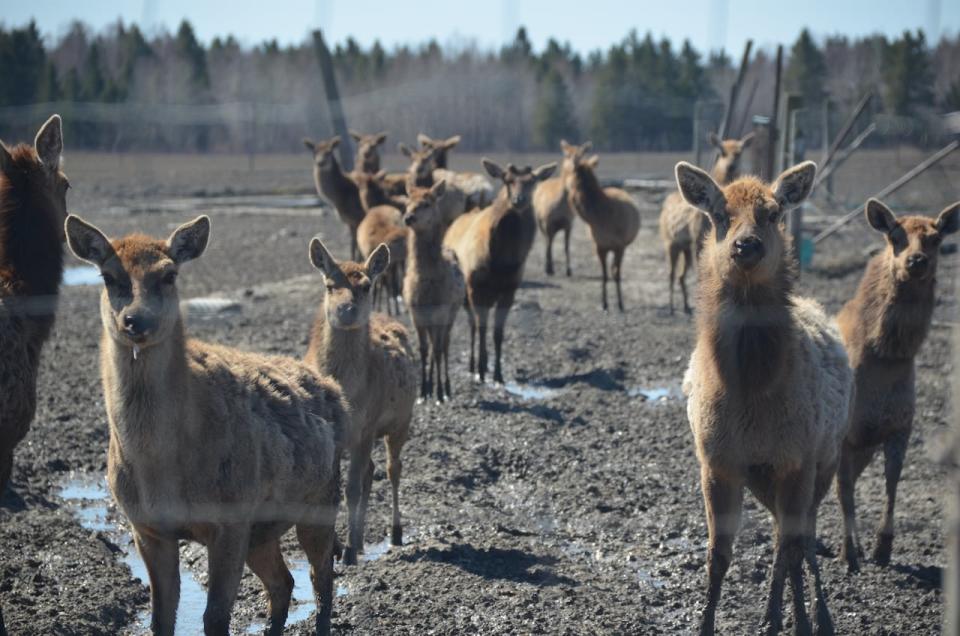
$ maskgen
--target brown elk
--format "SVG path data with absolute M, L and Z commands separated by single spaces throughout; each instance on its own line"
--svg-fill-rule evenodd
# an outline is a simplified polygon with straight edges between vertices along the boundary
M 721 188 L 707 173 L 682 161 L 676 168 L 678 186 L 686 201 L 706 214 L 711 224 L 700 259 L 697 340 L 684 381 L 688 414 L 698 458 L 709 533 L 707 603 L 702 615 L 700 634 L 713 634 L 722 581 L 732 558 L 733 543 L 740 522 L 744 486 L 773 514 L 776 530 L 776 548 L 765 620 L 766 633 L 777 634 L 782 626 L 783 591 L 788 574 L 793 592 L 796 633 L 810 634 L 811 627 L 804 603 L 803 565 L 805 561 L 814 575 L 817 632 L 832 633 L 832 623 L 823 592 L 814 546 L 817 510 L 835 475 L 852 392 L 852 373 L 835 327 L 815 301 L 793 295 L 792 247 L 781 222 L 788 209 L 802 202 L 812 189 L 817 166 L 809 161 L 787 170 L 771 186 L 747 176 Z
M 619 309 L 624 312 L 621 287 L 621 267 L 625 249 L 633 242 L 640 228 L 640 216 L 638 207 L 630 195 L 621 189 L 610 187 L 601 187 L 595 173 L 599 158 L 595 155 L 589 158 L 583 158 L 592 145 L 589 141 L 578 147 L 561 140 L 564 155 L 562 173 L 570 204 L 579 216 L 587 223 L 602 270 L 602 307 L 605 312 L 608 308 L 607 293 L 607 257 L 612 251 L 613 259 L 611 272 L 615 282 Z
M 153 633 L 173 635 L 179 595 L 179 540 L 191 540 L 206 545 L 209 563 L 208 598 L 203 618 L 205 634 L 227 634 L 245 562 L 263 583 L 269 599 L 268 634 L 280 634 L 286 621 L 293 581 L 281 554 L 280 539 L 293 525 L 309 561 L 317 601 L 316 632 L 329 633 L 333 594 L 334 527 L 339 499 L 339 448 L 350 425 L 348 406 L 337 384 L 294 359 L 250 353 L 186 338 L 175 279 L 182 264 L 201 256 L 208 242 L 210 223 L 205 215 L 176 229 L 166 241 L 135 234 L 111 242 L 99 229 L 72 215 L 64 226 L 72 252 L 99 268 L 105 283 L 99 308 L 103 327 L 100 341 L 101 373 L 109 425 L 108 484 L 117 503 L 132 525 L 135 542 L 150 577 Z
M 36 410 L 38 369 L 43 345 L 49 337 L 56 313 L 58 292 L 63 270 L 63 222 L 66 217 L 66 193 L 70 185 L 61 168 L 62 126 L 59 115 L 52 115 L 39 130 L 32 145 L 22 144 L 9 148 L 0 141 L 0 498 L 11 478 L 15 448 L 26 435 Z M 0 633 L 5 633 L 2 611 L 0 611 Z
M 447 181 L 448 187 L 452 184 L 465 193 L 465 210 L 470 210 L 476 208 L 483 208 L 491 204 L 496 193 L 492 184 L 481 174 L 470 172 L 455 172 L 450 170 L 448 164 L 448 152 L 460 142 L 461 137 L 456 135 L 446 139 L 433 139 L 421 132 L 417 138 L 422 148 L 434 150 L 434 160 L 435 168 L 434 179 L 443 179 Z
M 402 468 L 401 451 L 408 438 L 413 406 L 416 398 L 416 364 L 407 331 L 399 322 L 372 312 L 372 284 L 388 270 L 391 254 L 386 245 L 380 244 L 362 264 L 347 261 L 338 263 L 317 237 L 310 242 L 309 254 L 312 264 L 323 273 L 326 289 L 325 299 L 313 325 L 306 360 L 313 368 L 339 382 L 351 406 L 352 427 L 345 439 L 350 461 L 346 485 L 349 533 L 344 559 L 346 564 L 355 564 L 357 552 L 363 550 L 364 526 L 374 467 L 371 457 L 372 446 L 376 439 L 384 438 L 387 459 L 386 471 L 391 483 L 393 503 L 392 545 L 402 545 L 402 531 L 398 492 Z
M 930 328 L 935 301 L 936 272 L 940 244 L 944 238 L 960 229 L 960 201 L 948 206 L 935 219 L 922 216 L 896 217 L 888 207 L 876 199 L 870 199 L 865 206 L 866 218 L 871 227 L 885 235 L 886 248 L 870 260 L 855 296 L 843 308 L 838 316 L 839 327 L 854 371 L 855 389 L 849 429 L 843 444 L 837 478 L 838 494 L 844 518 L 844 541 L 842 553 L 851 571 L 859 570 L 860 545 L 855 512 L 855 484 L 878 449 L 883 449 L 887 503 L 872 556 L 879 565 L 888 565 L 891 556 L 894 534 L 894 510 L 897 489 L 912 429 L 915 410 L 915 358 Z
M 358 228 L 358 245 L 360 253 L 364 258 L 369 257 L 375 248 L 382 243 L 388 246 L 391 256 L 387 271 L 374 282 L 373 306 L 378 308 L 385 298 L 388 313 L 394 312 L 399 316 L 400 310 L 398 297 L 401 293 L 404 265 L 406 258 L 406 243 L 408 231 L 402 220 L 402 213 L 405 208 L 406 196 L 391 196 L 387 190 L 384 170 L 373 174 L 355 173 L 354 177 L 359 187 L 361 200 L 367 212 L 365 217 Z
M 407 192 L 414 187 L 429 188 L 441 179 L 436 167 L 436 149 L 429 147 L 414 150 L 401 143 L 397 145 L 402 154 L 411 160 L 408 170 Z M 467 195 L 458 185 L 446 181 L 445 194 L 440 202 L 443 227 L 448 227 L 459 216 L 465 211 Z
M 701 213 L 695 208 L 687 204 L 679 192 L 672 192 L 664 201 L 659 219 L 659 231 L 669 265 L 669 295 L 670 313 L 674 314 L 674 281 L 678 278 L 683 298 L 684 310 L 688 315 L 692 311 L 689 304 L 686 283 L 686 274 L 695 264 L 695 258 L 699 253 L 704 234 L 708 228 Z M 754 134 L 750 133 L 741 139 L 729 139 L 721 141 L 716 134 L 710 133 L 709 140 L 719 151 L 712 173 L 714 180 L 721 186 L 726 185 L 739 177 L 741 155 L 752 142 Z M 678 277 L 676 272 L 679 263 L 681 266 Z
M 302 142 L 314 155 L 314 178 L 316 189 L 335 209 L 340 219 L 349 228 L 351 239 L 351 258 L 358 259 L 357 229 L 364 217 L 365 211 L 361 201 L 357 184 L 348 174 L 344 173 L 335 155 L 335 151 L 341 141 L 338 135 L 329 140 L 313 141 L 305 137 Z
M 572 273 L 570 262 L 570 235 L 574 217 L 574 213 L 569 203 L 563 176 L 559 175 L 545 180 L 539 184 L 534 192 L 532 204 L 537 224 L 545 240 L 545 271 L 547 275 L 554 275 L 552 247 L 555 235 L 562 230 L 564 234 L 564 245 L 566 264 L 566 275 L 571 277 Z
M 442 179 L 429 188 L 411 187 L 403 221 L 409 229 L 406 267 L 403 290 L 403 297 L 418 335 L 421 364 L 421 399 L 427 399 L 435 391 L 437 400 L 441 402 L 452 395 L 449 374 L 449 347 L 450 333 L 460 306 L 464 301 L 465 283 L 455 254 L 442 246 L 443 235 L 446 227 L 441 209 L 446 185 Z
M 495 351 L 494 382 L 504 382 L 501 360 L 505 323 L 516 293 L 522 281 L 524 266 L 536 234 L 536 226 L 531 203 L 536 186 L 551 175 L 556 168 L 555 163 L 539 167 L 535 170 L 530 167 L 518 169 L 511 164 L 505 170 L 495 163 L 485 158 L 481 161 L 490 176 L 503 182 L 503 187 L 491 206 L 466 213 L 457 219 L 446 233 L 443 245 L 455 252 L 467 285 L 467 311 L 470 324 L 471 342 L 469 371 L 478 373 L 480 380 L 484 381 L 488 366 L 486 334 L 490 309 L 494 310 L 494 341 Z M 474 353 L 479 339 L 479 356 L 476 366 Z
M 357 144 L 354 176 L 359 173 L 374 174 L 379 173 L 381 163 L 380 148 L 386 140 L 387 136 L 386 132 L 371 134 L 364 134 L 351 130 L 350 134 Z M 391 195 L 400 195 L 405 193 L 405 187 L 406 177 L 405 173 L 395 173 L 385 174 L 384 180 L 387 189 Z

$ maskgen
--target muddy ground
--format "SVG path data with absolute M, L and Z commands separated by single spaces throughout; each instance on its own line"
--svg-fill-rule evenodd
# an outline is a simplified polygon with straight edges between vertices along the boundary
M 692 443 L 678 384 L 695 337 L 691 319 L 666 312 L 666 268 L 656 234 L 657 203 L 644 199 L 642 231 L 624 260 L 626 314 L 599 311 L 599 269 L 582 223 L 574 229 L 573 277 L 546 277 L 540 237 L 528 260 L 527 275 L 508 325 L 507 387 L 474 384 L 466 369 L 468 338 L 462 314 L 453 339 L 454 400 L 450 404 L 417 406 L 412 440 L 405 449 L 401 499 L 408 543 L 381 555 L 377 548 L 357 567 L 339 569 L 334 625 L 342 634 L 689 633 L 694 629 L 704 593 L 704 546 L 707 537 Z M 107 428 L 97 368 L 99 286 L 64 286 L 56 329 L 43 358 L 37 419 L 18 453 L 12 486 L 0 505 L 0 595 L 11 634 L 92 634 L 143 633 L 149 593 L 128 566 L 131 545 L 113 506 L 92 520 L 63 486 L 85 484 L 98 491 L 106 462 Z M 347 234 L 337 220 L 301 197 L 213 199 L 221 194 L 309 191 L 309 167 L 299 158 L 260 158 L 257 172 L 247 173 L 244 158 L 123 157 L 83 155 L 66 159 L 72 182 L 69 205 L 113 235 L 139 230 L 165 237 L 174 226 L 203 211 L 213 217 L 212 245 L 200 260 L 185 267 L 179 283 L 183 298 L 213 294 L 238 301 L 239 309 L 188 321 L 191 334 L 253 350 L 303 355 L 310 321 L 321 298 L 321 281 L 307 260 L 306 242 L 318 231 L 344 255 Z M 935 459 L 951 410 L 950 382 L 953 370 L 948 324 L 956 320 L 956 255 L 941 260 L 937 323 L 918 361 L 918 416 L 897 504 L 897 538 L 891 567 L 866 566 L 852 577 L 836 558 L 822 558 L 831 611 L 840 634 L 938 633 L 942 606 L 944 474 Z M 720 633 L 745 634 L 760 623 L 772 558 L 770 516 L 749 496 L 718 616 Z M 856 288 L 868 248 L 880 241 L 859 221 L 821 246 L 800 287 L 835 312 Z M 882 464 L 876 460 L 859 483 L 858 502 L 868 550 L 883 505 Z M 379 447 L 367 537 L 368 545 L 383 541 L 389 526 L 389 492 Z M 952 163 L 932 187 L 904 193 L 903 201 L 935 213 L 956 191 L 958 164 Z M 262 619 L 267 602 L 248 572 L 233 617 L 239 634 Z M 830 494 L 820 511 L 820 538 L 829 549 L 839 545 L 840 527 L 836 498 Z M 202 550 L 183 548 L 183 565 L 203 583 L 205 566 Z M 312 633 L 311 621 L 299 621 L 287 633 Z M 182 633 L 198 633 L 199 624 L 180 624 Z M 303 559 L 291 541 L 288 557 Z M 658 169 L 672 159 L 648 162 Z M 893 177 L 903 171 L 890 159 Z

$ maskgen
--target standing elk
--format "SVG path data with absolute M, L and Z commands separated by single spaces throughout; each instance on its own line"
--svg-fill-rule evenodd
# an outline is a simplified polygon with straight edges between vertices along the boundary
M 460 142 L 461 137 L 456 135 L 446 139 L 433 139 L 421 132 L 417 137 L 422 149 L 434 150 L 434 179 L 444 179 L 450 188 L 451 184 L 465 193 L 465 211 L 477 208 L 484 208 L 492 203 L 496 192 L 493 186 L 482 174 L 470 172 L 454 172 L 449 169 L 448 160 L 448 152 Z
M 176 284 L 180 266 L 205 252 L 211 223 L 204 215 L 176 229 L 165 242 L 137 234 L 110 241 L 100 230 L 75 216 L 68 216 L 64 229 L 73 254 L 99 268 L 105 285 L 101 296 L 100 367 L 109 426 L 108 483 L 113 496 L 132 526 L 135 543 L 150 577 L 153 634 L 173 635 L 180 590 L 178 541 L 189 540 L 206 545 L 209 563 L 207 604 L 203 617 L 205 634 L 227 635 L 245 562 L 261 580 L 269 598 L 268 634 L 280 635 L 286 620 L 294 581 L 281 556 L 280 539 L 293 525 L 308 560 L 317 601 L 316 633 L 329 634 L 333 599 L 334 528 L 339 502 L 339 449 L 350 426 L 348 406 L 337 384 L 293 358 L 259 355 L 190 339 L 185 334 Z
M 399 486 L 402 466 L 400 454 L 408 438 L 413 406 L 416 398 L 416 364 L 407 331 L 399 322 L 372 312 L 372 284 L 386 272 L 392 255 L 385 244 L 378 245 L 363 264 L 347 261 L 338 263 L 317 237 L 310 241 L 309 252 L 311 263 L 323 273 L 326 290 L 323 304 L 315 319 L 305 360 L 313 368 L 339 382 L 351 407 L 352 426 L 345 442 L 350 458 L 346 487 L 349 531 L 344 560 L 347 565 L 356 563 L 358 551 L 363 551 L 365 519 L 374 469 L 371 453 L 374 440 L 384 438 L 387 457 L 386 471 L 391 483 L 393 503 L 392 545 L 402 545 L 402 530 L 399 506 Z
M 816 302 L 793 294 L 792 247 L 781 222 L 788 209 L 802 202 L 812 189 L 817 166 L 809 161 L 785 171 L 772 186 L 747 176 L 721 188 L 707 173 L 683 161 L 676 166 L 677 185 L 685 200 L 706 214 L 711 224 L 700 259 L 697 339 L 683 383 L 688 400 L 687 412 L 694 438 L 709 533 L 707 602 L 701 618 L 700 635 L 713 634 L 716 610 L 740 520 L 745 486 L 772 513 L 776 529 L 775 555 L 765 621 L 766 634 L 778 634 L 781 628 L 784 585 L 789 574 L 793 594 L 796 634 L 810 634 L 811 627 L 804 603 L 803 565 L 806 561 L 814 577 L 817 633 L 834 632 L 822 587 L 814 546 L 817 509 L 835 476 L 852 393 L 852 373 L 837 331 Z
M 382 243 L 388 246 L 391 256 L 387 271 L 376 279 L 374 285 L 373 304 L 377 309 L 385 298 L 388 313 L 400 314 L 399 297 L 401 293 L 404 265 L 406 258 L 406 245 L 408 230 L 404 225 L 402 219 L 406 198 L 389 195 L 386 189 L 385 174 L 382 170 L 374 174 L 358 173 L 354 175 L 366 213 L 358 228 L 357 238 L 359 251 L 363 258 L 368 258 L 376 247 Z
M 357 184 L 348 174 L 344 173 L 334 153 L 340 142 L 339 135 L 329 140 L 313 141 L 305 137 L 302 142 L 314 155 L 314 178 L 316 189 L 335 209 L 340 219 L 349 229 L 351 240 L 351 258 L 358 259 L 357 230 L 365 215 L 365 211 L 361 201 Z
M 674 314 L 674 281 L 678 278 L 682 294 L 685 314 L 692 313 L 689 303 L 686 282 L 686 274 L 695 264 L 707 226 L 700 211 L 686 203 L 679 192 L 672 192 L 664 201 L 659 219 L 659 231 L 669 265 L 669 299 L 670 313 Z M 729 139 L 721 141 L 716 134 L 710 133 L 709 140 L 719 151 L 712 173 L 714 180 L 721 186 L 727 185 L 740 176 L 740 160 L 743 152 L 752 142 L 754 134 L 750 133 L 741 139 Z M 675 270 L 682 255 L 683 259 L 678 277 Z
M 39 130 L 32 145 L 20 144 L 9 148 L 0 141 L 0 498 L 11 479 L 15 448 L 26 436 L 36 411 L 38 370 L 42 349 L 52 330 L 57 307 L 58 291 L 63 271 L 63 223 L 66 216 L 66 193 L 70 185 L 60 166 L 63 143 L 61 117 L 53 114 Z M 3 615 L 0 609 L 0 634 L 5 634 Z
M 387 132 L 381 132 L 373 134 L 364 134 L 351 130 L 349 134 L 357 144 L 355 164 L 355 175 L 359 173 L 370 174 L 375 174 L 379 172 L 381 163 L 380 148 L 386 140 Z M 403 173 L 385 174 L 384 180 L 390 194 L 395 195 L 403 194 L 405 190 L 406 175 Z
M 837 484 L 844 522 L 844 540 L 842 553 L 851 571 L 858 571 L 860 546 L 855 510 L 855 487 L 857 479 L 880 447 L 884 453 L 887 503 L 873 553 L 874 562 L 886 566 L 890 560 L 894 535 L 894 510 L 897 489 L 912 429 L 915 410 L 915 358 L 930 328 L 935 301 L 936 272 L 939 247 L 944 237 L 960 230 L 960 202 L 947 206 L 936 219 L 920 216 L 896 217 L 888 207 L 876 199 L 870 199 L 865 206 L 866 219 L 872 228 L 885 235 L 886 248 L 870 260 L 855 296 L 842 309 L 838 316 L 839 327 L 854 371 L 855 390 L 850 427 L 843 444 Z
M 430 147 L 413 150 L 401 142 L 398 146 L 401 153 L 410 159 L 410 164 L 408 168 L 407 185 L 407 192 L 416 187 L 429 188 L 442 179 L 445 183 L 445 193 L 440 202 L 441 219 L 444 229 L 465 211 L 466 192 L 455 184 L 447 183 L 444 179 L 440 178 L 436 169 L 436 150 Z
M 531 201 L 536 186 L 551 175 L 556 168 L 556 163 L 542 166 L 534 170 L 530 167 L 518 169 L 511 164 L 505 170 L 495 163 L 485 158 L 481 161 L 490 176 L 503 182 L 503 187 L 492 205 L 484 209 L 465 213 L 452 224 L 444 238 L 444 246 L 455 252 L 466 282 L 471 341 L 469 371 L 478 373 L 480 381 L 484 381 L 488 366 L 486 335 L 490 309 L 494 310 L 494 341 L 495 351 L 494 382 L 504 383 L 501 362 L 505 323 L 516 293 L 522 281 L 524 266 L 535 237 L 536 228 Z M 479 339 L 479 357 L 476 366 L 474 354 Z
M 545 240 L 545 273 L 550 276 L 554 275 L 553 256 L 552 249 L 554 236 L 562 230 L 564 234 L 564 246 L 566 266 L 566 274 L 569 278 L 572 274 L 570 259 L 570 234 L 575 214 L 570 205 L 563 174 L 546 179 L 538 184 L 533 194 L 532 205 L 537 224 Z
M 638 207 L 630 195 L 618 188 L 601 186 L 595 173 L 599 158 L 595 155 L 587 159 L 583 157 L 592 145 L 589 141 L 578 147 L 561 140 L 561 146 L 565 155 L 562 166 L 562 173 L 570 204 L 580 217 L 587 223 L 602 270 L 602 309 L 608 311 L 607 290 L 607 255 L 613 253 L 612 275 L 615 282 L 619 310 L 624 311 L 621 286 L 621 269 L 624 252 L 636 237 L 640 227 L 640 215 Z

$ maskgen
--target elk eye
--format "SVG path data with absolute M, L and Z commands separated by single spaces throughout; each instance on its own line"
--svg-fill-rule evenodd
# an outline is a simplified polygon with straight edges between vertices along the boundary
M 162 279 L 162 283 L 165 285 L 171 285 L 175 283 L 177 276 L 177 272 L 170 271 L 165 274 Z
M 776 211 L 772 211 L 768 216 L 768 221 L 771 223 L 776 223 L 779 221 L 780 217 L 780 212 Z

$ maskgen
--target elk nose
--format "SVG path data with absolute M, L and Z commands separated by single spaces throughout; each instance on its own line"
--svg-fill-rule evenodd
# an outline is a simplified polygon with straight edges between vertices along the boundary
M 907 268 L 912 273 L 917 274 L 921 274 L 926 271 L 929 261 L 928 257 L 924 254 L 920 253 L 916 253 L 909 256 L 906 261 Z
M 144 335 L 148 327 L 148 321 L 140 315 L 136 314 L 126 314 L 123 318 L 124 331 L 130 335 L 135 336 L 139 336 Z
M 340 305 L 337 309 L 337 313 L 339 321 L 344 324 L 351 324 L 356 320 L 358 313 L 358 309 L 355 303 L 348 303 Z
M 736 240 L 734 243 L 733 257 L 740 265 L 750 266 L 755 264 L 761 260 L 765 252 L 762 241 L 756 237 L 747 237 L 745 238 Z
M 513 205 L 519 207 L 525 205 L 527 200 L 526 196 L 522 194 L 517 194 L 519 195 L 514 196 L 512 202 Z

